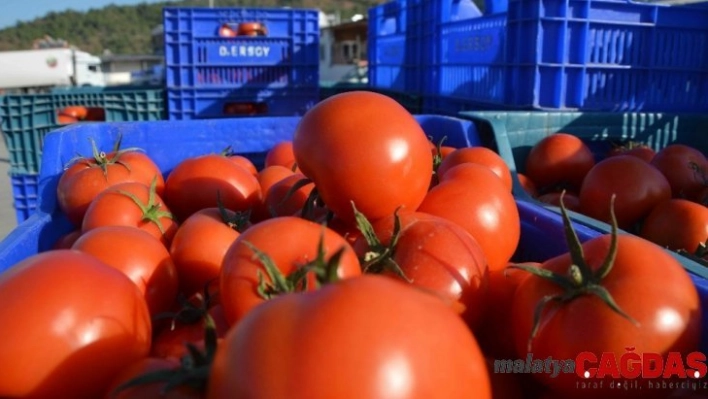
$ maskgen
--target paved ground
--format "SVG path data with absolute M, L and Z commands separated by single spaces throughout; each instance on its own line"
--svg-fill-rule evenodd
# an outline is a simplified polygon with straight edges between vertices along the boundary
M 0 241 L 5 238 L 8 233 L 17 225 L 16 221 L 15 212 L 13 206 L 13 200 L 12 189 L 9 174 L 10 165 L 8 153 L 4 143 L 4 140 L 0 138 Z

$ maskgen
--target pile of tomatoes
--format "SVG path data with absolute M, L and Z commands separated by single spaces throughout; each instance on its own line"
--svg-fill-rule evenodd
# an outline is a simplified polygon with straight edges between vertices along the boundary
M 495 373 L 495 359 L 569 358 L 583 351 L 623 353 L 631 345 L 640 353 L 692 352 L 699 346 L 701 324 L 698 294 L 685 270 L 659 247 L 637 237 L 604 235 L 566 253 L 542 264 L 511 264 L 522 230 L 508 167 L 498 155 L 485 148 L 452 148 L 431 142 L 413 116 L 390 97 L 357 90 L 333 96 L 313 107 L 301 120 L 291 140 L 272 147 L 261 166 L 236 153 L 207 154 L 183 160 L 165 176 L 147 154 L 133 149 L 95 152 L 68 165 L 57 185 L 58 207 L 76 227 L 49 250 L 23 260 L 0 276 L 0 317 L 10 323 L 0 344 L 0 362 L 16 364 L 0 375 L 0 397 L 147 398 L 552 398 L 612 396 L 610 391 L 577 390 L 575 374 L 561 375 Z M 574 266 L 584 272 L 571 285 L 554 284 L 547 276 L 562 280 Z M 644 392 L 620 392 L 623 397 L 650 397 Z M 605 292 L 615 306 L 591 292 Z M 566 298 L 544 306 L 547 297 Z
M 610 223 L 609 200 L 612 194 L 618 195 L 615 205 L 619 227 L 669 249 L 684 252 L 708 259 L 706 244 L 708 237 L 708 160 L 699 150 L 683 144 L 671 144 L 658 151 L 642 144 L 631 143 L 613 148 L 598 163 L 586 144 L 576 136 L 564 133 L 558 133 L 542 139 L 531 150 L 526 161 L 525 174 L 520 174 L 520 179 L 527 192 L 542 202 L 558 205 L 561 191 L 566 190 L 565 205 L 570 209 L 604 222 Z
M 105 121 L 105 109 L 98 107 L 88 107 L 80 105 L 73 105 L 71 106 L 67 106 L 62 108 L 57 111 L 57 122 L 62 125 L 76 123 L 82 121 Z

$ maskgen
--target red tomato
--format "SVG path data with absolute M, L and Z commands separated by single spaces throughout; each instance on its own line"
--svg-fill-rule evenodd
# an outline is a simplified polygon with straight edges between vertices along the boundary
M 583 254 L 578 255 L 585 262 L 575 261 L 567 253 L 544 262 L 541 268 L 569 278 L 571 264 L 587 268 L 593 275 L 591 279 L 583 279 L 582 274 L 568 287 L 579 286 L 576 292 L 561 288 L 560 284 L 534 276 L 523 281 L 516 291 L 512 311 L 512 329 L 518 354 L 532 353 L 535 359 L 574 359 L 582 352 L 592 352 L 599 360 L 603 353 L 614 353 L 615 359 L 620 359 L 630 347 L 638 354 L 656 353 L 665 355 L 669 352 L 687 353 L 698 349 L 701 331 L 700 299 L 689 275 L 671 255 L 660 247 L 636 236 L 625 234 L 618 235 L 616 257 L 608 263 L 612 267 L 603 272 L 601 266 L 609 256 L 611 239 L 609 234 L 582 243 Z M 649 397 L 650 392 L 643 390 L 613 390 L 609 382 L 623 383 L 626 379 L 596 378 L 597 382 L 603 381 L 603 387 L 596 389 L 579 389 L 577 383 L 584 379 L 573 373 L 562 373 L 554 378 L 548 373 L 533 373 L 534 377 L 565 398 L 638 398 Z M 604 288 L 627 318 L 615 311 L 598 296 L 588 292 L 587 283 Z M 546 302 L 535 337 L 530 340 L 537 307 L 550 297 L 568 294 L 567 300 Z
M 256 176 L 258 175 L 258 171 L 255 165 L 246 157 L 238 155 L 231 155 L 227 158 L 237 165 L 238 165 L 250 172 L 252 175 Z
M 293 141 L 282 141 L 277 144 L 267 152 L 265 160 L 265 168 L 276 165 L 285 167 L 294 172 L 300 172 L 297 168 L 296 161 L 293 149 Z
M 524 174 L 517 172 L 517 176 L 522 188 L 533 198 L 537 198 L 539 194 L 538 190 L 533 181 L 532 181 Z
M 449 305 L 460 312 L 464 320 L 473 328 L 477 326 L 483 309 L 487 286 L 487 262 L 481 247 L 467 231 L 455 223 L 443 218 L 418 212 L 404 211 L 398 214 L 401 229 L 394 239 L 395 215 L 381 219 L 374 224 L 372 233 L 378 238 L 377 242 L 367 243 L 363 236 L 355 246 L 357 252 L 377 256 L 376 261 L 367 262 L 368 272 L 380 272 L 394 278 L 402 278 L 386 264 L 392 261 L 396 263 L 405 277 L 414 285 L 425 289 L 437 295 Z M 385 254 L 395 239 L 393 254 Z
M 560 201 L 561 195 L 563 195 L 563 203 L 566 209 L 572 211 L 580 212 L 580 201 L 578 196 L 574 194 L 565 192 L 564 196 L 562 193 L 556 192 L 551 192 L 538 196 L 537 200 L 544 203 L 558 207 L 560 207 Z
M 87 209 L 82 224 L 82 231 L 85 233 L 92 229 L 104 226 L 126 226 L 139 228 L 149 233 L 168 247 L 178 227 L 169 210 L 164 204 L 163 200 L 150 188 L 140 183 L 128 182 L 113 185 L 96 196 Z
M 256 306 L 266 301 L 268 297 L 279 295 L 278 290 L 263 262 L 249 245 L 268 256 L 274 265 L 283 275 L 288 276 L 294 271 L 317 258 L 318 246 L 322 237 L 326 260 L 337 252 L 343 250 L 337 276 L 344 278 L 360 275 L 361 271 L 358 259 L 354 251 L 344 238 L 330 229 L 316 223 L 295 217 L 277 217 L 255 224 L 241 234 L 227 252 L 223 261 L 220 278 L 220 297 L 228 325 L 234 325 Z M 307 281 L 310 288 L 314 288 L 314 273 L 309 271 Z M 260 277 L 265 285 L 263 294 L 259 293 Z M 301 288 L 293 286 L 292 290 Z
M 508 327 L 512 324 L 511 311 L 516 289 L 523 281 L 531 276 L 527 271 L 507 267 L 503 269 L 490 272 L 488 276 L 488 287 L 485 301 L 487 305 L 483 311 L 481 328 L 474 332 L 485 355 L 498 359 L 513 359 L 517 357 L 514 342 L 513 330 Z M 540 266 L 539 262 L 526 264 Z
M 63 108 L 59 111 L 60 115 L 68 116 L 79 120 L 87 119 L 86 118 L 88 114 L 88 109 L 84 106 L 68 106 Z
M 99 153 L 96 158 L 83 158 L 70 166 L 60 177 L 57 188 L 57 199 L 60 210 L 66 214 L 68 218 L 75 226 L 80 227 L 86 210 L 91 202 L 101 191 L 115 184 L 126 182 L 139 182 L 149 187 L 154 179 L 156 183 L 156 194 L 162 195 L 164 188 L 164 182 L 161 172 L 155 163 L 143 153 L 127 151 L 127 152 Z
M 292 216 L 302 210 L 305 205 L 310 194 L 314 187 L 314 183 L 309 183 L 290 193 L 297 183 L 299 185 L 306 177 L 299 172 L 287 177 L 272 185 L 265 196 L 265 205 L 272 217 L 283 216 Z
M 178 361 L 188 354 L 187 344 L 202 345 L 204 344 L 206 326 L 203 318 L 196 318 L 193 320 L 188 320 L 176 321 L 174 328 L 166 328 L 158 333 L 153 342 L 151 353 L 154 357 L 166 358 Z M 229 328 L 224 317 L 222 305 L 218 304 L 209 308 L 208 312 L 214 322 L 216 331 L 217 338 L 223 338 L 227 333 Z
M 310 293 L 283 295 L 256 308 L 228 333 L 216 354 L 207 393 L 207 399 L 273 398 L 306 399 L 315 398 L 449 398 L 491 399 L 490 380 L 483 356 L 472 334 L 460 318 L 438 299 L 395 280 L 381 276 L 367 275 L 343 280 Z
M 653 209 L 642 225 L 641 236 L 661 246 L 674 250 L 684 250 L 690 253 L 695 253 L 699 245 L 706 243 L 708 239 L 708 210 L 705 206 L 681 199 L 672 199 L 658 204 Z
M 0 375 L 0 397 L 56 398 L 58 393 L 67 398 L 82 398 L 99 397 L 118 372 L 147 355 L 150 347 L 151 325 L 148 309 L 140 291 L 129 278 L 90 255 L 70 250 L 54 250 L 34 255 L 20 262 L 0 275 L 0 287 L 3 297 L 0 315 L 5 322 L 0 348 L 0 361 L 14 367 L 5 367 Z
M 57 116 L 57 123 L 61 125 L 71 124 L 76 123 L 78 123 L 79 120 L 76 118 L 68 115 L 60 114 L 58 115 Z
M 512 177 L 509 168 L 503 158 L 490 149 L 483 147 L 465 147 L 457 150 L 449 154 L 443 161 L 438 168 L 437 172 L 440 177 L 444 177 L 445 174 L 449 169 L 462 163 L 476 163 L 490 168 L 503 182 L 511 192 L 512 186 Z
M 595 164 L 594 157 L 592 153 L 582 140 L 570 134 L 562 133 L 557 133 L 546 137 L 533 146 L 526 160 L 526 174 L 536 185 L 540 189 L 558 186 L 575 190 L 579 189 L 586 175 Z
M 224 216 L 218 208 L 205 208 L 191 215 L 179 227 L 171 243 L 170 252 L 178 273 L 180 285 L 180 292 L 187 296 L 203 291 L 209 282 L 218 279 L 224 257 L 229 248 L 240 234 L 237 226 L 229 223 L 237 217 L 235 212 L 224 209 Z
M 169 253 L 163 244 L 149 233 L 133 227 L 121 226 L 107 226 L 93 229 L 82 235 L 71 248 L 94 256 L 108 265 L 122 272 L 136 284 L 145 297 L 151 315 L 154 316 L 169 309 L 177 296 L 178 290 L 178 278 L 176 270 Z
M 338 233 L 348 241 L 353 246 L 356 242 L 362 235 L 360 231 L 356 225 L 348 223 L 344 221 L 340 218 L 335 215 L 326 223 L 322 220 L 321 223 L 326 225 L 333 230 Z
M 673 198 L 693 198 L 702 188 L 708 184 L 706 172 L 708 172 L 708 161 L 704 155 L 699 151 L 691 147 L 680 144 L 672 144 L 659 151 L 655 156 L 651 162 L 667 179 L 671 187 Z
M 271 187 L 278 182 L 296 173 L 284 166 L 278 165 L 274 165 L 263 168 L 259 173 L 257 177 L 260 187 L 262 195 L 262 201 L 256 205 L 252 213 L 251 220 L 254 222 L 262 221 L 271 217 L 269 210 L 265 204 L 265 200 Z
M 261 192 L 257 178 L 245 169 L 237 165 L 224 156 L 213 154 L 209 154 L 184 160 L 174 168 L 167 178 L 165 185 L 165 200 L 179 221 L 183 221 L 192 214 L 204 208 L 218 207 L 217 199 L 219 195 L 225 208 L 235 211 L 244 211 L 252 208 L 262 200 Z
M 57 240 L 52 249 L 70 249 L 73 244 L 82 234 L 81 230 L 75 230 L 71 232 L 64 235 Z
M 352 91 L 338 94 L 318 103 L 305 114 L 298 125 L 293 139 L 294 153 L 298 164 L 304 174 L 313 180 L 320 196 L 328 208 L 347 222 L 354 223 L 352 203 L 371 221 L 392 214 L 400 205 L 409 210 L 415 210 L 423 200 L 430 184 L 433 171 L 433 161 L 428 140 L 423 130 L 414 117 L 401 105 L 390 97 L 370 91 Z
M 647 215 L 659 203 L 671 197 L 671 189 L 665 177 L 656 168 L 636 157 L 621 155 L 604 159 L 591 170 L 586 177 L 579 194 L 581 213 L 610 224 L 610 204 L 612 195 L 616 195 L 615 210 L 618 224 L 621 229 L 629 229 Z
M 624 155 L 631 155 L 650 163 L 654 157 L 656 153 L 652 148 L 640 143 L 630 143 L 629 145 L 625 146 L 616 147 L 610 152 L 609 156 Z
M 471 163 L 466 163 L 454 167 L 447 172 L 440 183 L 429 192 L 418 211 L 439 216 L 457 223 L 473 236 L 482 248 L 487 259 L 490 271 L 503 269 L 516 250 L 520 236 L 520 217 L 513 195 L 495 173 L 485 166 Z
M 137 377 L 150 373 L 161 371 L 175 370 L 180 366 L 179 362 L 171 359 L 166 359 L 151 357 L 146 357 L 128 366 L 118 374 L 104 396 L 105 399 L 196 399 L 203 398 L 204 394 L 192 388 L 185 386 L 180 386 L 170 390 L 166 393 L 162 392 L 166 384 L 158 382 L 145 384 L 115 392 L 117 388 Z

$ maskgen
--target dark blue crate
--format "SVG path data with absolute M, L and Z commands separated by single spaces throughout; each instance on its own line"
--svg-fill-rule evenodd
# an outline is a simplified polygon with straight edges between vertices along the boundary
M 370 87 L 387 89 L 419 95 L 423 92 L 425 83 L 426 63 L 425 57 L 431 54 L 427 47 L 426 34 L 431 25 L 425 25 L 425 5 L 428 1 L 418 0 L 394 0 L 369 9 L 368 36 L 368 79 Z
M 237 90 L 223 89 L 167 89 L 168 115 L 169 120 L 212 119 L 217 118 L 251 116 L 301 116 L 319 101 L 319 88 L 309 89 Z
M 231 89 L 248 88 L 316 88 L 319 83 L 319 15 L 316 9 L 259 8 L 204 8 L 164 7 L 163 13 L 166 78 L 167 88 L 227 88 Z M 247 36 L 223 37 L 219 35 L 220 28 L 226 25 L 237 31 L 239 23 L 259 22 L 268 30 L 265 36 Z
M 675 6 L 670 7 L 632 4 L 624 0 L 510 0 L 507 12 L 486 15 L 479 18 L 465 18 L 459 14 L 471 0 L 435 0 L 432 8 L 442 10 L 441 19 L 433 35 L 435 45 L 432 69 L 426 95 L 446 96 L 483 104 L 500 109 L 548 109 L 598 111 L 660 111 L 691 112 L 708 110 L 708 56 L 705 50 L 708 45 L 708 7 L 695 5 Z
M 36 211 L 38 200 L 38 188 L 39 174 L 10 174 L 10 178 L 12 187 L 13 199 L 13 206 L 15 210 L 17 223 L 19 224 L 28 218 Z

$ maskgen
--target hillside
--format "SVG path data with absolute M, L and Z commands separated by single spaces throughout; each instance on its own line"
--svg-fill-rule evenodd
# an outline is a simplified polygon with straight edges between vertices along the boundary
M 182 0 L 182 1 L 146 4 L 131 6 L 111 6 L 82 13 L 73 11 L 50 13 L 43 17 L 30 22 L 20 23 L 13 27 L 0 30 L 0 51 L 27 49 L 31 48 L 33 41 L 46 35 L 65 40 L 83 50 L 100 55 L 106 48 L 115 54 L 143 54 L 151 52 L 150 39 L 150 31 L 162 22 L 161 10 L 163 6 L 204 6 L 206 2 L 202 0 Z M 215 5 L 220 6 L 262 7 L 287 6 L 295 8 L 318 8 L 326 12 L 340 11 L 342 18 L 347 18 L 357 13 L 365 13 L 368 8 L 386 0 L 216 0 Z

